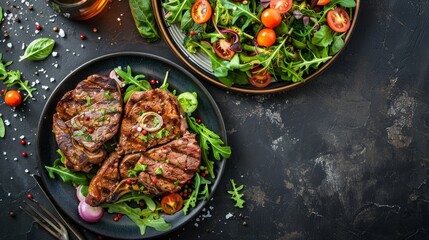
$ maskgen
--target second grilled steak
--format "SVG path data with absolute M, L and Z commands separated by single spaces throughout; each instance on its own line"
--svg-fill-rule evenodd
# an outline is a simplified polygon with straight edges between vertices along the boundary
M 188 127 L 184 113 L 178 102 L 177 98 L 167 91 L 162 89 L 154 89 L 146 91 L 133 93 L 126 104 L 120 132 L 119 149 L 121 153 L 127 154 L 137 152 L 143 152 L 155 146 L 164 144 L 178 137 L 182 136 Z M 141 119 L 143 114 L 154 113 L 162 117 L 163 122 L 162 126 L 158 130 L 144 133 L 144 127 Z

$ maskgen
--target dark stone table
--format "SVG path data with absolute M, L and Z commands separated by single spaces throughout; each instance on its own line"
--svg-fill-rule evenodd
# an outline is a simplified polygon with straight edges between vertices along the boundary
M 293 91 L 268 95 L 249 95 L 231 92 L 203 82 L 222 110 L 228 134 L 228 142 L 233 150 L 220 185 L 202 215 L 165 237 L 167 239 L 429 239 L 429 99 L 429 0 L 411 1 L 395 0 L 365 1 L 361 5 L 361 11 L 357 26 L 350 42 L 335 64 L 313 81 Z M 0 37 L 0 50 L 5 60 L 14 62 L 10 69 L 21 69 L 24 78 L 32 82 L 39 82 L 34 99 L 15 109 L 5 105 L 2 97 L 0 103 L 0 114 L 11 124 L 6 127 L 6 137 L 0 141 L 0 239 L 50 239 L 49 235 L 18 208 L 29 192 L 43 204 L 47 203 L 31 176 L 40 172 L 35 155 L 36 126 L 47 98 L 58 83 L 73 69 L 95 57 L 114 52 L 129 51 L 152 53 L 169 59 L 182 65 L 163 40 L 149 45 L 140 37 L 135 27 L 126 1 L 113 0 L 99 16 L 85 22 L 72 22 L 56 15 L 44 0 L 28 1 L 34 10 L 28 10 L 25 0 L 3 0 L 0 5 L 20 20 L 6 19 L 1 26 L 9 34 L 9 38 Z M 51 37 L 55 39 L 57 56 L 40 62 L 18 61 L 23 45 L 38 37 Z M 245 208 L 237 209 L 226 191 L 231 189 L 230 178 L 244 185 Z M 52 27 L 62 28 L 66 34 L 65 38 L 59 37 Z M 97 239 L 96 235 L 84 230 L 87 239 Z M 42 31 L 35 33 L 35 23 L 42 25 Z M 27 142 L 26 147 L 19 144 L 22 136 Z M 15 217 L 9 217 L 10 210 L 16 213 Z M 20 156 L 23 151 L 28 152 L 28 157 Z M 78 38 L 82 34 L 86 35 L 85 41 Z

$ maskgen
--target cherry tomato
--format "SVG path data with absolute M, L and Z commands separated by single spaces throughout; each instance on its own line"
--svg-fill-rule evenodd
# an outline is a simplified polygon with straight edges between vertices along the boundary
M 229 40 L 222 38 L 215 42 L 215 43 L 213 47 L 214 50 L 217 55 L 221 58 L 225 60 L 229 60 L 234 56 L 235 52 L 232 50 L 230 48 L 232 44 L 232 39 Z
M 266 87 L 271 81 L 271 77 L 270 73 L 265 70 L 260 66 L 258 66 L 250 70 L 251 74 L 251 77 L 249 78 L 248 79 L 251 84 L 256 87 L 261 88 Z
M 201 24 L 207 22 L 210 18 L 212 14 L 212 9 L 208 0 L 197 0 L 193 5 L 192 7 L 191 14 L 193 21 L 199 24 Z
M 331 1 L 329 0 L 319 0 L 316 5 L 321 6 L 323 6 L 329 3 Z
M 183 206 L 183 200 L 181 196 L 177 193 L 171 193 L 169 194 L 164 196 L 161 201 L 161 206 L 163 211 L 168 214 L 173 214 L 180 210 Z
M 18 91 L 14 90 L 10 90 L 6 92 L 5 97 L 5 102 L 7 105 L 15 107 L 16 106 L 20 105 L 22 102 L 22 97 L 20 93 Z
M 264 26 L 270 28 L 274 28 L 280 24 L 282 20 L 281 14 L 275 9 L 271 8 L 268 8 L 264 10 L 261 15 L 261 20 Z
M 278 10 L 278 12 L 282 14 L 288 12 L 291 8 L 293 4 L 293 0 L 271 0 L 270 3 L 270 8 Z
M 342 8 L 339 7 L 332 10 L 329 10 L 326 17 L 329 27 L 336 32 L 346 32 L 350 27 L 350 18 L 347 12 Z
M 276 34 L 274 30 L 270 28 L 264 28 L 258 33 L 257 38 L 257 42 L 259 46 L 268 47 L 274 44 L 276 40 Z

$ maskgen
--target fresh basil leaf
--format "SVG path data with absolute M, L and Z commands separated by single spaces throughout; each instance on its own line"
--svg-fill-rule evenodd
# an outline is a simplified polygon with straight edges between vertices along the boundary
M 191 10 L 187 10 L 183 15 L 180 26 L 182 31 L 186 32 L 190 29 L 192 28 L 192 27 L 195 23 L 192 18 L 191 14 Z
M 330 50 L 330 54 L 333 55 L 337 53 L 344 47 L 345 43 L 342 37 L 343 36 L 335 36 L 331 47 Z
M 3 9 L 0 5 L 0 25 L 3 21 Z
M 342 6 L 342 7 L 349 8 L 356 7 L 356 3 L 355 0 L 343 0 L 338 3 L 338 4 Z
M 5 129 L 6 131 L 5 127 L 4 122 L 1 116 L 0 118 L 0 138 L 3 138 L 5 135 Z
M 55 43 L 54 39 L 48 38 L 38 38 L 40 39 L 36 39 L 30 43 L 25 51 L 24 55 L 20 57 L 19 61 L 26 59 L 33 61 L 38 61 L 46 59 L 51 53 L 54 47 Z
M 134 21 L 137 28 L 141 36 L 149 42 L 154 42 L 160 38 L 156 28 L 155 18 L 152 10 L 152 6 L 151 1 L 141 0 L 129 0 L 129 4 Z

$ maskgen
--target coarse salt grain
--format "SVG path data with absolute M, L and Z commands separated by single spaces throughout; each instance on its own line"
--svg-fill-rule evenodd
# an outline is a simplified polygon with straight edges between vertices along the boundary
M 234 216 L 233 215 L 232 213 L 227 213 L 229 214 L 226 214 L 225 218 L 228 219 Z
M 62 29 L 60 29 L 58 34 L 59 34 L 60 37 L 63 38 L 66 36 L 65 31 Z
M 49 86 L 43 85 L 42 84 L 42 89 L 47 90 L 49 89 Z
M 12 43 L 7 43 L 7 47 L 12 48 L 13 44 L 12 46 Z
M 50 82 L 54 82 L 55 80 L 55 78 L 51 77 L 50 80 Z
M 5 121 L 4 119 L 4 123 L 7 127 L 8 126 L 10 125 L 10 121 L 6 119 Z
M 16 157 L 12 159 L 15 161 L 17 161 L 19 159 Z
M 52 55 L 53 57 L 57 57 L 58 56 L 58 52 L 54 51 L 53 50 Z
M 26 136 L 22 135 L 21 134 L 20 139 L 24 139 L 25 137 Z
M 27 169 L 24 170 L 26 174 L 27 173 L 30 171 Z

